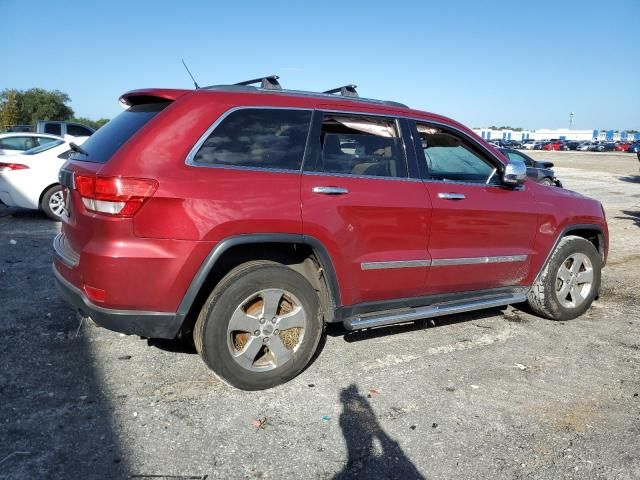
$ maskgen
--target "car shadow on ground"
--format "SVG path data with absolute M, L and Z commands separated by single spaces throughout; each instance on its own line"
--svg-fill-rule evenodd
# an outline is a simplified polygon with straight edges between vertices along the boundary
M 128 467 L 127 455 L 122 447 L 112 415 L 113 409 L 92 353 L 91 343 L 80 328 L 74 313 L 60 298 L 56 290 L 51 269 L 51 245 L 58 225 L 35 211 L 17 211 L 0 206 L 0 333 L 4 340 L 0 345 L 0 363 L 4 366 L 0 373 L 0 395 L 2 406 L 0 410 L 0 478 L 126 478 Z
M 619 177 L 617 178 L 621 181 L 622 181 L 630 183 L 640 183 L 640 175 L 627 175 L 629 176 Z
M 378 479 L 404 479 L 408 480 L 425 478 L 405 454 L 399 444 L 387 435 L 380 425 L 376 416 L 366 397 L 359 392 L 356 385 L 352 384 L 340 392 L 340 399 L 343 410 L 338 419 L 347 448 L 347 462 L 343 470 L 335 476 L 333 480 L 342 480 L 363 478 Z
M 635 223 L 635 225 L 640 227 L 640 211 L 622 210 L 621 213 L 625 216 L 618 216 L 614 218 L 618 218 L 616 219 L 630 220 Z

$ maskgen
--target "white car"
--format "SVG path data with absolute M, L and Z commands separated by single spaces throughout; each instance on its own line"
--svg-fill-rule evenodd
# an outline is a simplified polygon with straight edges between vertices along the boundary
M 36 147 L 19 154 L 7 155 L 0 157 L 0 202 L 11 207 L 20 207 L 30 209 L 39 209 L 52 219 L 59 219 L 64 212 L 64 199 L 62 187 L 58 182 L 58 174 L 61 167 L 69 157 L 72 152 L 69 141 L 58 138 L 52 142 Z M 79 146 L 87 137 L 69 139 Z
M 521 148 L 524 149 L 530 150 L 534 149 L 535 141 L 531 139 L 524 141 Z
M 56 135 L 48 134 L 21 132 L 23 133 L 6 133 L 0 134 L 0 155 L 20 153 L 24 151 L 56 141 L 61 139 L 61 137 Z

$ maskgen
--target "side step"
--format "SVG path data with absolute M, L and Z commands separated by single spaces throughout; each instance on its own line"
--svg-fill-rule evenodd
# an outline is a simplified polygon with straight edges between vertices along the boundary
M 438 303 L 427 306 L 372 313 L 346 318 L 343 323 L 346 329 L 351 330 L 384 326 L 441 316 L 454 314 L 518 303 L 526 301 L 526 293 L 513 293 L 479 297 L 462 300 Z

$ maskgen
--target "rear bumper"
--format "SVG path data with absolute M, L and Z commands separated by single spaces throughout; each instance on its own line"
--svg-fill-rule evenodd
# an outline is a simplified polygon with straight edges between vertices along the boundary
M 57 286 L 64 300 L 71 305 L 83 315 L 89 317 L 98 325 L 107 329 L 131 335 L 137 335 L 150 338 L 160 338 L 171 339 L 175 338 L 181 326 L 182 319 L 174 313 L 111 309 L 98 306 L 93 303 L 85 296 L 83 292 L 64 279 L 54 264 L 53 270 Z

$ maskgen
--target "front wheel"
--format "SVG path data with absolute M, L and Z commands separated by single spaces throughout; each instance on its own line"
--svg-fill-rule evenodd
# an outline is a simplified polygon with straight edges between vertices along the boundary
M 534 312 L 544 317 L 555 320 L 569 320 L 580 316 L 589 308 L 599 291 L 601 278 L 601 258 L 599 253 L 591 242 L 580 237 L 574 236 L 567 236 L 561 240 L 548 263 L 539 278 L 528 293 L 528 302 Z
M 539 182 L 541 185 L 548 186 L 553 186 L 554 184 L 553 180 L 551 178 L 547 177 L 545 177 Z
M 194 342 L 199 353 L 207 365 L 220 378 L 235 387 L 245 390 L 257 390 L 270 388 L 286 382 L 298 375 L 311 360 L 320 341 L 323 323 L 320 314 L 318 294 L 304 276 L 281 264 L 267 261 L 253 261 L 236 267 L 223 278 L 215 288 L 202 309 L 194 329 Z

